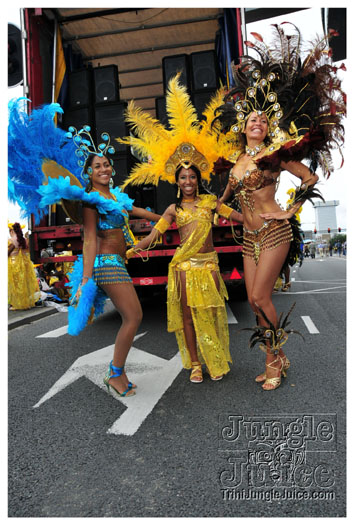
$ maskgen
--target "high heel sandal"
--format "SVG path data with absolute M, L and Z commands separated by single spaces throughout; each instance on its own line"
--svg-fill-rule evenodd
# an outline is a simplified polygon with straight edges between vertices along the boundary
M 284 355 L 283 357 L 279 356 L 282 362 L 282 367 L 284 371 L 288 370 L 290 367 L 290 362 L 288 358 Z M 266 372 L 264 372 L 256 377 L 255 380 L 257 383 L 262 382 L 266 380 Z
M 260 349 L 266 353 L 271 352 L 275 357 L 274 361 L 266 365 L 266 373 L 269 368 L 280 370 L 279 377 L 267 378 L 267 375 L 263 373 L 256 377 L 256 382 L 260 382 L 265 381 L 262 387 L 266 390 L 272 390 L 278 387 L 281 383 L 281 376 L 286 377 L 286 371 L 290 366 L 290 362 L 285 355 L 281 358 L 279 353 L 288 338 L 289 334 L 295 334 L 299 335 L 304 339 L 301 333 L 295 330 L 288 328 L 289 323 L 288 319 L 295 306 L 295 302 L 283 320 L 283 313 L 281 313 L 275 325 L 271 323 L 261 308 L 258 307 L 261 315 L 268 326 L 263 326 L 258 324 L 258 314 L 256 318 L 257 325 L 252 328 L 245 328 L 241 330 L 252 330 L 253 334 L 250 338 L 249 346 L 252 348 L 258 343 Z M 281 366 L 277 367 L 271 366 L 280 361 Z M 272 385 L 273 388 L 264 388 L 265 384 Z
M 283 367 L 281 358 L 278 355 L 275 360 L 268 364 L 266 364 L 266 370 L 271 368 L 271 369 L 279 371 L 279 376 L 268 378 L 267 377 L 262 387 L 264 390 L 273 390 L 279 387 L 281 383 L 281 378 L 282 374 L 285 378 L 286 377 L 286 373 Z M 281 363 L 281 367 L 271 366 L 275 363 L 277 363 L 279 362 Z M 267 385 L 272 385 L 272 388 L 264 388 L 266 384 Z
M 191 362 L 192 367 L 192 371 L 190 375 L 190 381 L 193 383 L 199 383 L 203 382 L 203 378 L 202 367 L 201 363 L 197 361 L 198 362 Z
M 110 379 L 115 377 L 119 377 L 123 374 L 124 370 L 124 366 L 122 367 L 116 367 L 113 365 L 113 361 L 111 361 L 108 372 L 107 373 L 103 380 L 104 383 L 107 387 L 109 393 L 111 387 L 120 397 L 129 397 L 135 395 L 135 391 L 133 390 L 133 386 L 131 382 L 128 383 L 128 388 L 122 393 L 121 393 L 112 385 L 109 382 Z M 113 372 L 111 376 L 110 373 Z

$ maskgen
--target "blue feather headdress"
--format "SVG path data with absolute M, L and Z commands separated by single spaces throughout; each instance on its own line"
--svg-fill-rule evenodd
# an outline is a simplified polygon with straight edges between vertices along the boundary
M 53 119 L 56 113 L 63 113 L 62 108 L 57 104 L 44 105 L 32 111 L 30 117 L 25 110 L 25 98 L 9 101 L 8 149 L 8 195 L 10 201 L 18 204 L 22 210 L 21 214 L 23 218 L 28 217 L 33 214 L 37 223 L 48 211 L 48 205 L 62 202 L 62 199 L 73 201 L 82 201 L 95 205 L 100 213 L 127 216 L 127 211 L 132 209 L 133 200 L 117 188 L 113 190 L 116 201 L 106 199 L 96 192 L 87 193 L 85 189 L 87 181 L 83 175 L 83 168 L 86 157 L 91 153 L 101 156 L 114 149 L 109 143 L 109 134 L 102 134 L 104 142 L 96 149 L 90 136 L 90 142 L 87 138 L 89 131 L 86 126 L 78 132 L 75 128 L 69 128 L 69 133 L 56 127 Z

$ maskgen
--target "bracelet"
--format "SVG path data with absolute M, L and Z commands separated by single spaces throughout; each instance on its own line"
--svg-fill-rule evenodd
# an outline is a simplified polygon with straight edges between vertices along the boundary
M 226 218 L 227 219 L 229 219 L 231 215 L 234 210 L 230 207 L 222 203 L 219 208 L 218 214 Z
M 161 234 L 162 234 L 171 226 L 169 222 L 163 217 L 161 217 L 158 222 L 154 225 L 154 228 Z

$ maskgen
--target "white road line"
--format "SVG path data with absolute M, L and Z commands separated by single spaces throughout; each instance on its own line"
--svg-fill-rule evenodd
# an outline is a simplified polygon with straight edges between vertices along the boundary
M 181 357 L 178 351 L 169 361 L 139 349 L 133 346 L 128 355 L 126 368 L 130 379 L 138 384 L 136 395 L 129 397 L 117 397 L 114 393 L 112 397 L 117 401 L 125 405 L 126 409 L 107 431 L 109 434 L 133 436 L 139 428 L 182 369 Z M 85 377 L 101 389 L 108 393 L 102 379 L 107 369 L 107 365 L 112 358 L 114 345 L 106 347 L 90 353 L 78 358 L 50 389 L 32 408 L 36 409 L 81 377 Z M 146 332 L 135 336 L 134 342 L 147 333 Z
M 228 324 L 238 324 L 238 322 L 233 313 L 231 310 L 230 306 L 226 303 L 226 307 L 228 322 Z
M 313 334 L 320 333 L 313 322 L 309 316 L 301 316 L 302 319 L 309 332 L 309 333 Z
M 54 338 L 59 337 L 68 333 L 68 324 L 57 329 L 38 336 L 35 337 L 37 338 Z
M 324 283 L 337 284 L 346 283 L 346 279 L 341 279 L 323 280 L 308 280 L 310 281 L 301 280 L 297 279 L 297 283 L 301 283 L 318 284 L 326 284 Z
M 346 289 L 346 285 L 342 285 L 340 286 L 339 286 L 324 288 L 309 290 L 306 291 L 292 292 L 294 294 L 306 294 L 319 293 L 328 292 L 332 290 L 338 290 L 342 288 Z

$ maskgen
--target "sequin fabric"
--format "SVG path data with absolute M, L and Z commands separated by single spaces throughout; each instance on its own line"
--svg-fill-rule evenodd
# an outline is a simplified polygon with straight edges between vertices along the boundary
M 275 182 L 272 176 L 266 176 L 262 170 L 257 168 L 252 170 L 247 170 L 242 178 L 243 179 L 239 179 L 232 174 L 231 171 L 229 180 L 232 189 L 241 202 L 241 205 L 247 206 L 252 213 L 254 210 L 254 200 L 252 196 L 252 192 L 258 190 L 267 186 Z
M 133 246 L 135 243 L 135 239 L 133 234 L 129 227 L 128 218 L 121 219 L 122 216 L 110 215 L 105 216 L 99 216 L 97 224 L 97 231 L 105 231 L 120 228 L 123 232 L 124 238 L 127 245 Z
M 39 285 L 29 253 L 27 250 L 18 249 L 20 250 L 14 250 L 8 258 L 8 303 L 13 309 L 20 310 L 28 309 L 33 307 L 40 297 Z
M 98 254 L 95 259 L 92 276 L 97 285 L 106 284 L 126 283 L 127 282 L 132 283 L 132 280 L 127 271 L 123 258 L 117 254 Z
M 175 333 L 184 368 L 191 368 L 191 359 L 184 336 L 182 310 L 180 299 L 181 295 L 181 288 L 180 273 L 185 271 L 187 303 L 190 308 L 197 339 L 198 357 L 201 363 L 205 363 L 213 376 L 225 374 L 230 370 L 229 364 L 232 360 L 229 351 L 229 335 L 225 299 L 228 299 L 227 291 L 219 270 L 217 252 L 199 253 L 210 231 L 212 217 L 216 204 L 216 196 L 201 196 L 196 210 L 176 208 L 176 224 L 180 227 L 189 224 L 192 228 L 188 237 L 177 250 L 169 266 L 167 305 L 168 321 L 168 331 Z M 212 275 L 216 277 L 217 287 Z

